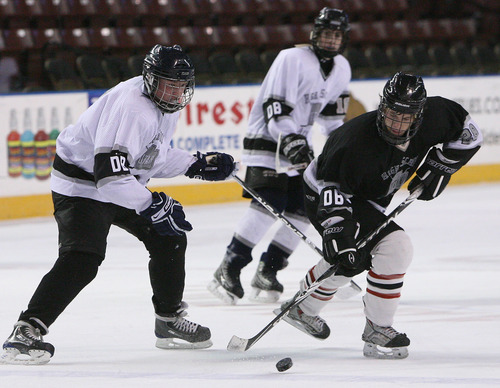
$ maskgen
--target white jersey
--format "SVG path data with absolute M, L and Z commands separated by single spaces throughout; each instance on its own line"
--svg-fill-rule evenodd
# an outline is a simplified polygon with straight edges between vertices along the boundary
M 140 212 L 152 203 L 152 194 L 145 186 L 152 177 L 163 178 L 172 177 L 186 173 L 189 166 L 195 161 L 195 157 L 186 151 L 172 148 L 171 142 L 180 113 L 163 114 L 143 91 L 142 75 L 121 83 L 108 91 L 103 95 L 80 116 L 76 124 L 69 126 L 62 131 L 57 140 L 57 152 L 51 179 L 51 190 L 63 195 L 90 198 L 98 201 L 113 203 Z
M 244 141 L 244 147 L 242 161 L 245 165 L 263 167 L 275 169 L 275 160 L 276 146 L 279 134 L 283 137 L 290 134 L 300 134 L 306 137 L 310 144 L 312 135 L 311 128 L 316 121 L 320 126 L 323 134 L 327 135 L 343 124 L 348 104 L 348 85 L 351 79 L 351 68 L 345 57 L 337 54 L 334 58 L 334 65 L 329 75 L 325 76 L 321 68 L 320 63 L 311 46 L 302 46 L 283 50 L 279 54 L 273 63 L 264 80 L 250 114 L 248 128 Z M 281 155 L 281 166 L 290 166 L 288 159 Z

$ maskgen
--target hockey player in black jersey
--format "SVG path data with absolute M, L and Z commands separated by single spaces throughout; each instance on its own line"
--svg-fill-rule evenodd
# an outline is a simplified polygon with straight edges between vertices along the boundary
M 187 304 L 182 301 L 185 277 L 186 232 L 193 229 L 187 220 L 181 204 L 163 192 L 151 192 L 146 186 L 151 177 L 166 178 L 180 175 L 212 181 L 228 179 L 236 172 L 233 159 L 230 155 L 212 152 L 193 155 L 189 152 L 171 147 L 171 142 L 181 110 L 190 102 L 194 91 L 194 67 L 188 55 L 178 46 L 168 47 L 157 45 L 145 57 L 142 76 L 137 76 L 119 84 L 108 91 L 83 113 L 75 124 L 64 129 L 59 136 L 51 180 L 52 195 L 59 232 L 59 257 L 54 266 L 41 281 L 26 309 L 21 313 L 12 333 L 3 345 L 4 352 L 0 360 L 9 363 L 43 364 L 48 362 L 54 353 L 54 346 L 42 340 L 50 326 L 83 288 L 95 278 L 99 267 L 105 257 L 107 236 L 111 225 L 117 225 L 141 240 L 149 254 L 149 273 L 153 294 L 152 300 L 155 312 L 155 324 L 156 346 L 164 349 L 187 348 L 204 348 L 212 346 L 210 329 L 185 319 Z M 107 319 L 112 322 L 112 313 Z
M 302 290 L 306 288 L 333 264 L 340 263 L 339 271 L 283 318 L 289 323 L 316 338 L 325 339 L 331 334 L 328 325 L 319 315 L 322 308 L 333 298 L 337 289 L 348 282 L 350 278 L 364 271 L 368 271 L 366 293 L 363 298 L 366 324 L 362 337 L 365 357 L 384 358 L 405 358 L 408 354 L 409 337 L 392 328 L 405 273 L 412 259 L 413 249 L 409 236 L 393 221 L 362 249 L 356 250 L 356 242 L 385 220 L 384 213 L 395 193 L 416 172 L 408 187 L 411 192 L 423 184 L 423 191 L 417 199 L 428 201 L 435 198 L 444 190 L 450 179 L 478 150 L 482 142 L 482 134 L 468 113 L 458 103 L 442 97 L 427 97 L 422 78 L 398 71 L 385 85 L 378 109 L 361 115 L 349 121 L 330 135 L 321 153 L 304 172 L 306 210 L 312 224 L 322 236 L 324 258 L 308 271 L 300 285 Z
M 309 225 L 304 209 L 301 173 L 314 156 L 310 146 L 313 123 L 319 123 L 325 135 L 335 130 L 343 123 L 349 99 L 347 88 L 351 77 L 350 65 L 345 57 L 341 55 L 348 41 L 349 24 L 347 14 L 339 9 L 323 8 L 316 19 L 311 36 L 311 45 L 304 45 L 282 50 L 277 57 L 266 75 L 250 114 L 247 132 L 244 139 L 242 161 L 247 167 L 245 183 L 300 229 L 305 230 Z M 227 303 L 234 304 L 245 295 L 240 279 L 240 271 L 252 261 L 252 250 L 277 220 L 254 199 L 237 226 L 221 263 L 208 287 L 212 293 Z M 252 291 L 249 298 L 257 301 L 274 302 L 278 300 L 283 291 L 283 285 L 277 280 L 277 272 L 287 266 L 288 258 L 300 242 L 299 238 L 284 225 L 277 231 L 267 249 L 262 255 L 251 283 Z M 288 172 L 277 171 L 276 160 L 277 151 L 283 168 L 290 168 Z M 302 169 L 291 169 L 291 165 L 302 165 Z M 282 139 L 280 149 L 277 145 L 280 135 Z M 250 198 L 249 193 L 244 193 L 244 197 Z

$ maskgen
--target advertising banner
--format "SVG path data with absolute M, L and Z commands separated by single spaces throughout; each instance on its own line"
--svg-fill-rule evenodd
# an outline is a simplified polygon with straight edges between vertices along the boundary
M 55 139 L 60 131 L 70 123 L 74 122 L 90 104 L 105 91 L 88 91 L 84 92 L 0 95 L 0 197 L 7 197 L 46 194 L 50 192 L 48 179 L 55 150 Z M 217 151 L 232 154 L 236 160 L 240 160 L 248 116 L 259 89 L 259 85 L 241 86 L 197 87 L 191 103 L 181 113 L 173 146 L 193 152 Z M 429 96 L 438 95 L 452 99 L 462 104 L 470 113 L 485 135 L 485 144 L 471 161 L 470 165 L 500 165 L 500 80 L 500 76 L 470 76 L 466 77 L 428 77 L 424 79 Z M 376 109 L 385 80 L 352 81 L 350 87 L 352 96 L 362 104 L 366 110 Z M 166 180 L 152 180 L 150 186 L 203 184 L 203 182 L 188 179 L 184 176 Z M 326 139 L 315 130 L 313 146 L 317 155 Z

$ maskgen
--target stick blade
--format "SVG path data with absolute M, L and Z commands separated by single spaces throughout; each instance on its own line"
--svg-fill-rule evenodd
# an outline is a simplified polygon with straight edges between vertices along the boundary
M 233 335 L 227 346 L 227 350 L 230 351 L 239 352 L 243 352 L 247 350 L 248 348 L 248 339 L 246 339 Z

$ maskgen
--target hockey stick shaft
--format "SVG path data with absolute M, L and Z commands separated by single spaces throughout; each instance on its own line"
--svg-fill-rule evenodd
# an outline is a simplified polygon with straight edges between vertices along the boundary
M 298 293 L 294 301 L 284 309 L 256 335 L 248 339 L 244 339 L 240 337 L 233 336 L 228 344 L 227 349 L 234 351 L 246 351 L 251 347 L 276 325 L 292 308 L 299 304 L 320 286 L 324 281 L 335 273 L 338 268 L 338 264 L 334 264 L 329 268 L 314 282 L 305 290 Z M 361 240 L 357 243 L 357 248 L 361 249 L 385 228 L 390 222 L 413 202 L 416 200 L 423 190 L 423 186 L 420 186 L 392 211 L 381 224 Z
M 282 222 L 300 238 L 312 249 L 316 251 L 320 256 L 324 256 L 321 250 L 306 236 L 297 228 L 292 224 L 271 205 L 266 201 L 256 192 L 245 184 L 238 176 L 234 176 L 235 181 L 240 184 L 245 191 L 249 192 L 252 196 L 254 198 L 275 217 L 279 219 Z
M 256 192 L 252 189 L 247 186 L 246 183 L 236 176 L 234 178 L 242 187 L 244 189 L 249 192 L 252 196 L 254 198 L 274 216 L 281 221 L 300 238 L 312 249 L 319 255 L 323 257 L 322 251 L 306 236 L 285 217 Z M 346 299 L 355 295 L 359 293 L 362 289 L 352 279 L 349 285 L 341 289 L 341 292 L 339 292 L 339 298 Z
M 305 290 L 297 293 L 293 302 L 279 313 L 276 317 L 267 324 L 261 331 L 251 338 L 246 339 L 233 335 L 233 336 L 227 346 L 227 350 L 232 351 L 246 351 L 251 347 L 276 325 L 283 317 L 287 315 L 292 308 L 300 303 L 318 288 L 326 279 L 334 274 L 338 268 L 338 264 L 332 266 L 328 269 L 314 282 Z

